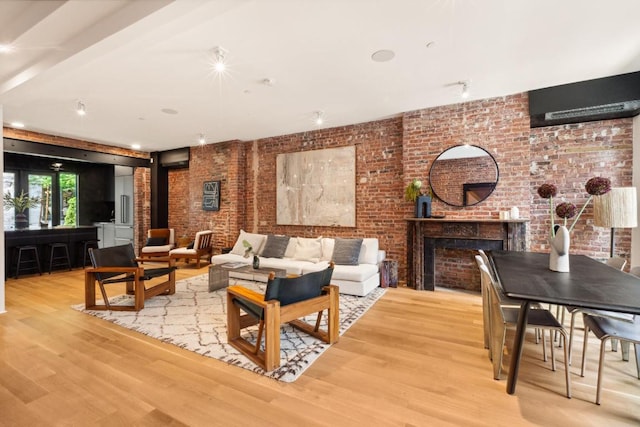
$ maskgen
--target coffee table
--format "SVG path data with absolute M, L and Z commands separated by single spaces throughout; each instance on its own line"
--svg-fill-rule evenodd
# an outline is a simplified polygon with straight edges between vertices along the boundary
M 228 270 L 230 278 L 234 278 L 252 281 L 261 282 L 267 282 L 270 273 L 273 272 L 275 273 L 276 277 L 286 277 L 287 275 L 286 269 L 270 268 L 261 268 L 255 269 L 250 265 L 244 266 Z
M 232 263 L 227 263 L 223 264 L 214 264 L 209 266 L 209 283 L 208 290 L 211 292 L 228 286 L 230 278 L 260 282 L 267 282 L 270 273 L 274 272 L 277 277 L 286 277 L 287 273 L 285 269 L 267 268 L 254 269 L 251 265 L 247 265 L 237 266 Z

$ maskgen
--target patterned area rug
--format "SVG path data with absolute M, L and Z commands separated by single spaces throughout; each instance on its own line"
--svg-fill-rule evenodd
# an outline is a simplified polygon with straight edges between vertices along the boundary
M 281 329 L 281 367 L 267 373 L 236 350 L 227 343 L 226 328 L 226 289 L 208 293 L 208 278 L 207 274 L 176 282 L 176 294 L 168 296 L 157 296 L 145 301 L 145 308 L 139 312 L 129 312 L 85 310 L 83 304 L 71 306 L 73 308 L 174 345 L 284 382 L 294 382 L 330 345 L 285 324 Z M 364 297 L 340 294 L 340 336 L 386 292 L 384 288 L 377 288 Z M 123 295 L 110 298 L 111 304 L 132 304 L 132 296 Z M 238 280 L 238 284 L 263 292 L 266 285 Z M 257 327 L 243 329 L 243 335 L 254 342 L 257 335 Z M 307 320 L 315 324 L 315 316 L 309 316 Z M 327 323 L 325 314 L 323 323 Z

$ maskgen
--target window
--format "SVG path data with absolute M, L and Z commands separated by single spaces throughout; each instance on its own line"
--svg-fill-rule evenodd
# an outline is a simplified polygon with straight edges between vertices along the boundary
M 59 211 L 60 215 L 60 224 L 75 226 L 77 223 L 77 175 L 73 173 L 60 173 L 59 178 L 60 198 L 59 203 L 60 207 Z
M 16 180 L 15 173 L 9 172 L 4 172 L 3 177 L 3 195 L 9 194 L 11 198 L 15 196 Z M 4 229 L 13 229 L 15 222 L 15 209 L 5 209 L 4 214 Z

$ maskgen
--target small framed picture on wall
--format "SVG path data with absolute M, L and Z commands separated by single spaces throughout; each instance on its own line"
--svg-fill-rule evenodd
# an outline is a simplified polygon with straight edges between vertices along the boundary
M 203 199 L 202 206 L 204 211 L 219 211 L 220 207 L 220 185 L 221 181 L 205 181 L 203 188 Z

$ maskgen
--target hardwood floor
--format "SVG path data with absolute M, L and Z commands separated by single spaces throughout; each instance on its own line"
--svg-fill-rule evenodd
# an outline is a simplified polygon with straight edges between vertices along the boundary
M 83 270 L 6 280 L 7 313 L 0 315 L 0 426 L 80 425 L 301 426 L 485 426 L 557 425 L 606 426 L 640 425 L 640 385 L 633 362 L 622 362 L 619 354 L 608 351 L 601 407 L 594 404 L 599 341 L 590 342 L 588 371 L 584 379 L 579 376 L 582 330 L 578 331 L 572 371 L 573 399 L 564 397 L 564 364 L 558 351 L 558 371 L 552 373 L 549 362 L 542 362 L 542 348 L 529 337 L 525 348 L 516 395 L 506 395 L 506 380 L 493 381 L 491 364 L 482 345 L 481 301 L 479 295 L 440 289 L 428 293 L 405 288 L 391 289 L 294 383 L 283 383 L 192 353 L 71 309 L 70 305 L 83 302 Z M 178 270 L 178 279 L 208 272 L 206 266 L 198 270 L 192 265 Z

